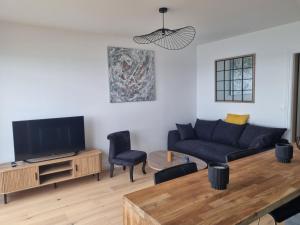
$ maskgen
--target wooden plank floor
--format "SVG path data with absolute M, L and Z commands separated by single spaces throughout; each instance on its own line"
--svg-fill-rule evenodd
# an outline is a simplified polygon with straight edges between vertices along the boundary
M 101 181 L 97 182 L 95 177 L 91 176 L 58 184 L 58 188 L 54 190 L 53 186 L 48 186 L 21 192 L 9 195 L 9 203 L 6 205 L 0 203 L 0 224 L 7 225 L 122 225 L 122 195 L 153 185 L 153 171 L 147 167 L 147 175 L 142 175 L 140 167 L 136 167 L 134 176 L 135 182 L 130 184 L 128 171 L 124 172 L 120 169 L 115 169 L 115 177 L 109 178 L 107 171 L 101 175 Z M 272 225 L 274 224 L 270 217 L 267 216 L 261 219 L 260 225 Z M 0 201 L 3 199 L 0 196 Z

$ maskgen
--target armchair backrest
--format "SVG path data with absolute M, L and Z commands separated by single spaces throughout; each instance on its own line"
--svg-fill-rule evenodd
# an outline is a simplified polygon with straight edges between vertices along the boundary
M 130 135 L 129 131 L 122 131 L 118 132 L 112 133 L 107 136 L 107 138 L 110 142 L 109 151 L 109 160 L 113 158 L 118 154 L 122 152 L 127 151 L 131 149 L 130 136 Z
M 192 162 L 190 163 L 188 163 L 179 165 L 162 170 L 154 174 L 154 183 L 157 184 L 165 182 L 173 179 L 193 173 L 198 171 L 196 163 Z

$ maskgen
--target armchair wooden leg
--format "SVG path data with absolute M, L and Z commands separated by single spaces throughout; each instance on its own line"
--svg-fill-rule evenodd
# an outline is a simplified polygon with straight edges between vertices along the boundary
M 133 182 L 134 182 L 133 177 L 133 170 L 134 166 L 130 166 L 130 181 Z
M 113 177 L 114 168 L 114 164 L 110 164 L 110 177 Z
M 145 168 L 146 164 L 146 160 L 145 160 L 142 165 L 142 170 L 143 174 L 146 174 Z
M 3 196 L 4 200 L 4 204 L 7 204 L 7 194 L 4 194 Z
M 173 152 L 172 151 L 168 151 L 167 154 L 167 162 L 172 162 L 173 158 Z
M 126 169 L 126 166 L 123 166 L 123 171 L 127 170 Z

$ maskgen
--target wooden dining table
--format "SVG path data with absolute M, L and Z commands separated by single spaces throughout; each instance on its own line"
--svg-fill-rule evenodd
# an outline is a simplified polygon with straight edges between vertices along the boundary
M 124 225 L 237 225 L 249 224 L 300 195 L 300 151 L 294 147 L 294 157 L 291 163 L 287 164 L 280 163 L 276 160 L 274 150 L 268 151 L 234 161 L 229 163 L 230 171 L 230 180 L 227 189 L 223 191 L 212 189 L 208 177 L 208 171 L 204 170 L 157 185 L 125 195 L 123 199 L 123 219 Z

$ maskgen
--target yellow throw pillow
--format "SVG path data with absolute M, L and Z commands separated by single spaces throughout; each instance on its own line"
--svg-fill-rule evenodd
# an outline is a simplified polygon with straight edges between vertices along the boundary
M 226 122 L 239 125 L 243 125 L 246 124 L 249 118 L 249 115 L 248 114 L 244 115 L 232 114 L 228 113 L 226 118 L 225 121 Z

